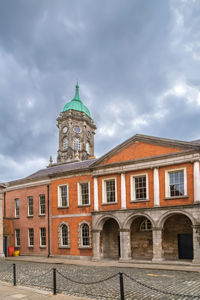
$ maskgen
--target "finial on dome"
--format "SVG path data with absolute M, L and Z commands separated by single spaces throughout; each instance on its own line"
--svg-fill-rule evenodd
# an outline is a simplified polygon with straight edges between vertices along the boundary
M 81 101 L 80 98 L 79 93 L 79 89 L 78 80 L 76 86 L 75 96 L 74 96 L 73 100 L 76 100 Z

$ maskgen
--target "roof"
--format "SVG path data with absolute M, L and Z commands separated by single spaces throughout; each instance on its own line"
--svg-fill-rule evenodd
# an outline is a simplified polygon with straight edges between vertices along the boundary
M 63 112 L 70 110 L 73 110 L 83 112 L 90 118 L 91 118 L 91 115 L 89 110 L 82 102 L 79 95 L 79 87 L 77 83 L 76 88 L 75 95 L 73 99 L 70 102 L 66 103 L 63 109 Z
M 87 160 L 76 162 L 61 164 L 60 164 L 43 169 L 40 170 L 32 174 L 25 178 L 23 179 L 35 179 L 41 177 L 52 176 L 52 177 L 57 174 L 67 172 L 78 170 L 82 170 L 86 169 L 92 165 L 96 160 L 97 159 L 89 159 L 91 160 Z

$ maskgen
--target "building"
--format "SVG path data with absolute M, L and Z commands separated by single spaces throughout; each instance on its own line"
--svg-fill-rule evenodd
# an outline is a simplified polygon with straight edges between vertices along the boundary
M 18 181 L 9 182 L 4 189 L 3 209 L 4 213 L 4 227 L 9 229 L 6 235 L 8 245 L 14 245 L 24 255 L 59 255 L 66 257 L 85 258 L 99 260 L 103 258 L 114 258 L 124 261 L 146 259 L 156 262 L 167 260 L 189 259 L 196 263 L 200 263 L 200 172 L 199 168 L 200 154 L 200 142 L 187 142 L 136 134 L 98 159 L 94 158 L 94 136 L 96 127 L 88 109 L 83 104 L 79 96 L 79 88 L 77 84 L 74 98 L 66 104 L 62 112 L 57 119 L 59 132 L 59 145 L 57 163 L 53 163 L 51 158 L 48 167 Z

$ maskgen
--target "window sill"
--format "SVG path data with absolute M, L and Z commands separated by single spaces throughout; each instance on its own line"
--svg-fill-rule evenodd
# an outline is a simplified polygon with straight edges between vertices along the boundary
M 90 246 L 79 246 L 79 249 L 83 250 L 84 249 L 92 249 L 92 247 Z
M 102 203 L 102 205 L 109 205 L 118 204 L 118 202 L 110 202 L 106 203 Z
M 61 209 L 65 209 L 70 207 L 68 206 L 59 206 L 56 208 Z
M 27 218 L 33 218 L 33 215 L 28 215 Z
M 60 246 L 57 248 L 62 249 L 70 249 L 70 246 Z
M 40 214 L 37 216 L 41 217 L 45 217 L 47 215 L 45 214 Z
M 92 205 L 90 204 L 79 204 L 78 207 L 90 207 Z
M 131 200 L 130 203 L 135 203 L 144 202 L 148 202 L 151 200 L 147 199 L 138 199 L 134 200 Z
M 40 245 L 40 248 L 44 249 L 48 246 L 44 245 L 45 246 Z
M 33 249 L 35 247 L 33 246 L 29 246 L 27 247 Z
M 177 196 L 169 197 L 165 197 L 164 200 L 168 200 L 181 199 L 186 199 L 190 197 L 187 195 L 183 195 L 185 196 Z

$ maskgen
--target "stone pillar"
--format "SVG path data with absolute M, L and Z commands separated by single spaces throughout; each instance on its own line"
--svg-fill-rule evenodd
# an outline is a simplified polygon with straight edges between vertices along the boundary
M 3 250 L 3 187 L 0 186 L 0 256 L 1 258 L 5 256 Z
M 126 184 L 125 177 L 125 173 L 121 173 L 121 209 L 126 209 Z
M 160 200 L 159 185 L 159 170 L 158 168 L 154 168 L 153 170 L 154 184 L 154 206 L 160 206 Z
M 200 224 L 196 225 L 194 225 L 193 228 L 193 263 L 198 264 L 200 264 Z
M 120 261 L 126 261 L 131 259 L 131 247 L 130 234 L 130 230 L 128 229 L 121 229 L 120 232 Z
M 162 228 L 154 228 L 152 229 L 153 239 L 153 257 L 152 262 L 159 262 L 163 261 L 162 246 Z
M 98 211 L 99 209 L 98 194 L 98 178 L 96 177 L 94 177 L 94 211 Z
M 97 261 L 99 261 L 101 257 L 100 248 L 100 235 L 101 231 L 99 230 L 94 230 L 92 231 L 93 235 L 93 256 L 92 260 Z
M 194 164 L 194 202 L 200 202 L 200 174 L 199 165 L 199 161 L 195 161 Z

